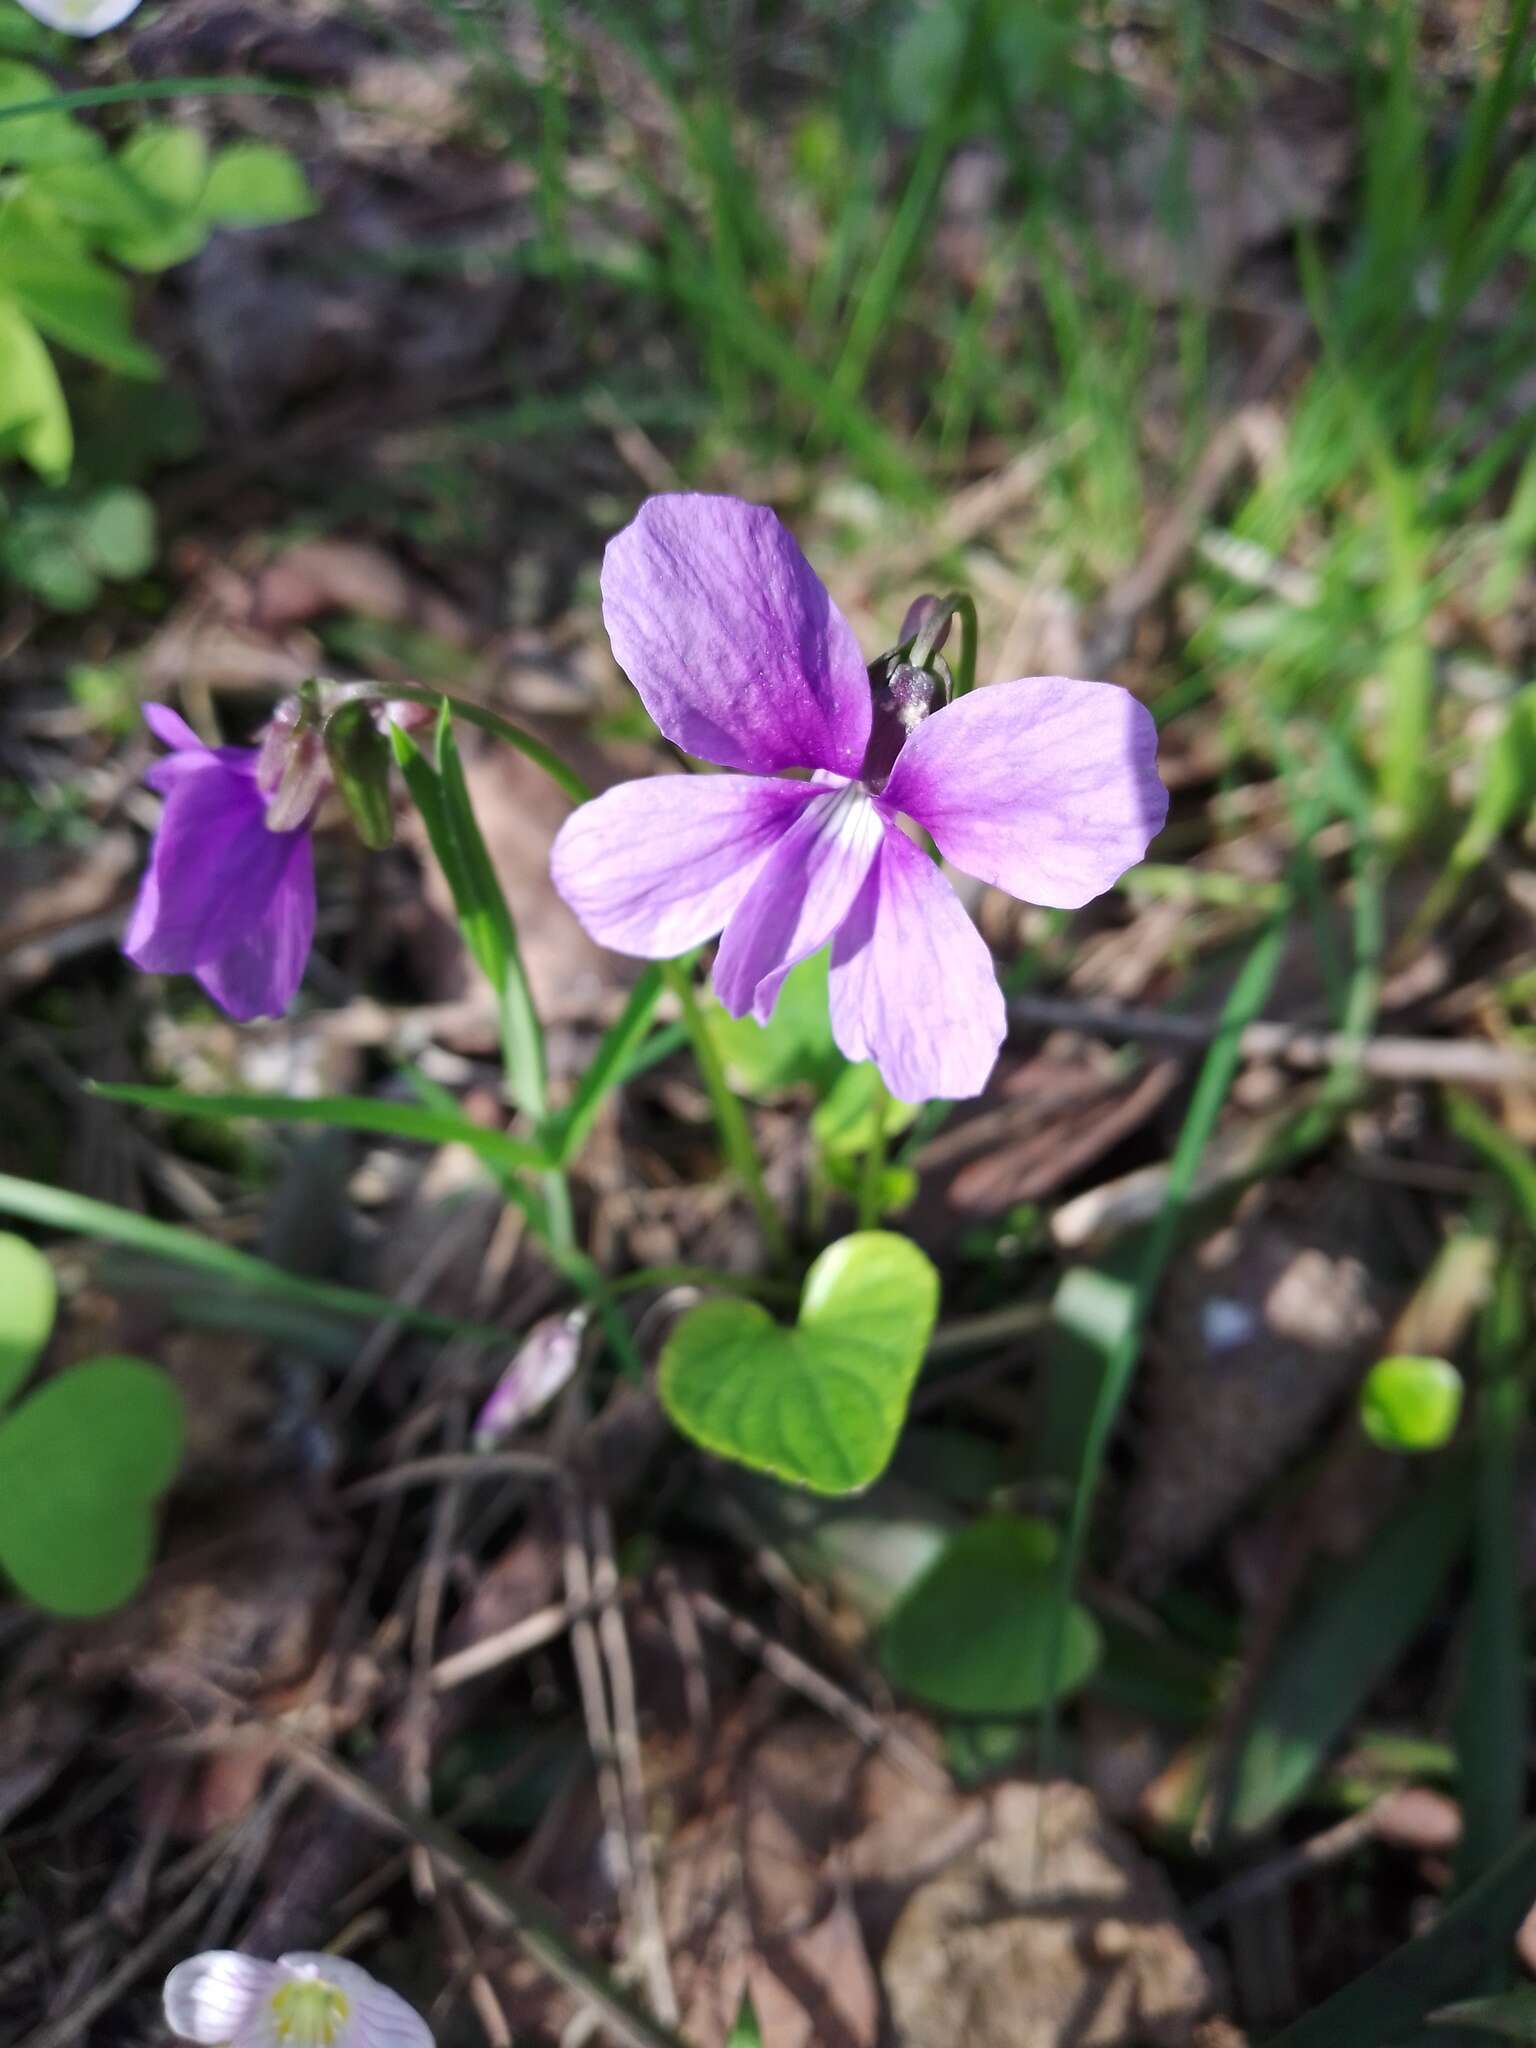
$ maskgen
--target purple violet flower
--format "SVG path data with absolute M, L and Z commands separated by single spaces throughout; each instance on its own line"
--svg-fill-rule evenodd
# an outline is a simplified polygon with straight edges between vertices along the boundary
M 166 798 L 149 861 L 123 943 L 126 955 L 142 970 L 193 974 L 231 1016 L 243 1021 L 282 1014 L 298 988 L 312 943 L 316 908 L 310 821 L 322 784 L 312 763 L 302 764 L 310 794 L 294 799 L 294 776 L 281 770 L 275 785 L 270 772 L 273 748 L 207 747 L 176 712 L 159 704 L 146 704 L 145 721 L 171 752 L 153 765 L 144 779 Z M 302 757 L 290 747 L 290 763 Z
M 1142 856 L 1167 815 L 1151 715 L 1122 687 L 1046 676 L 995 684 L 929 712 L 929 680 L 898 669 L 877 696 L 851 628 L 773 511 L 728 497 L 673 493 L 651 498 L 607 548 L 602 573 L 603 614 L 615 654 L 663 734 L 679 748 L 736 773 L 664 776 L 623 784 L 577 809 L 560 831 L 551 856 L 554 884 L 592 938 L 616 951 L 648 958 L 672 957 L 722 932 L 712 980 L 725 1009 L 766 1022 L 788 970 L 831 940 L 830 1000 L 833 1035 L 847 1058 L 874 1061 L 893 1095 L 906 1101 L 973 1096 L 984 1088 L 1005 1033 L 1005 1011 L 988 948 L 943 876 L 897 822 L 903 815 L 926 829 L 954 866 L 1033 904 L 1075 909 L 1107 889 Z M 810 780 L 774 779 L 787 769 L 811 769 Z

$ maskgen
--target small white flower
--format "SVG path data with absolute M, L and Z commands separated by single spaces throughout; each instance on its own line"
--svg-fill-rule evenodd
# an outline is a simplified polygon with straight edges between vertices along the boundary
M 272 1963 L 230 1951 L 210 1951 L 183 1962 L 172 1971 L 164 1984 L 164 2015 L 173 2034 L 208 2048 L 434 2048 L 432 2033 L 412 2007 L 355 1963 L 323 1953 L 291 1953 Z
M 119 25 L 136 9 L 141 0 L 19 0 L 22 7 L 45 25 L 78 37 L 87 38 L 99 35 Z

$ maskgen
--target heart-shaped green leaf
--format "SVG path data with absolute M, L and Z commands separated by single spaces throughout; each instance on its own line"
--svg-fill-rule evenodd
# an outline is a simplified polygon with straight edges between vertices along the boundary
M 0 1405 L 9 1400 L 26 1376 L 45 1345 L 53 1325 L 56 1308 L 56 1288 L 52 1267 L 32 1243 L 11 1233 L 0 1233 Z
M 138 1359 L 107 1356 L 51 1379 L 0 1424 L 0 1563 L 24 1595 L 55 1612 L 77 1616 L 99 1614 L 121 1603 L 138 1587 L 148 1567 L 154 1544 L 153 1505 L 175 1474 L 183 1441 L 182 1402 L 174 1383 L 160 1370 Z
M 1102 1645 L 1092 1616 L 1074 1601 L 1061 1616 L 1056 1534 L 1047 1524 L 1025 1518 L 1001 1516 L 978 1521 L 956 1535 L 890 1614 L 882 1636 L 882 1663 L 895 1684 L 913 1695 L 958 1714 L 998 1716 L 1030 1713 L 1081 1685 L 1097 1665 Z
M 797 1325 L 787 1330 L 755 1302 L 715 1301 L 701 1305 L 678 1322 L 661 1356 L 659 1383 L 662 1402 L 680 1430 L 710 1451 L 819 1492 L 839 1495 L 861 1489 L 879 1476 L 892 1455 L 937 1311 L 940 1284 L 933 1264 L 908 1238 L 873 1230 L 848 1235 L 820 1254 L 806 1277 Z

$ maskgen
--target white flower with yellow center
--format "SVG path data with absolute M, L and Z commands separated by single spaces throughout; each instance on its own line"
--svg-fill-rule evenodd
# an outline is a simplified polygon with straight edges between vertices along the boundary
M 433 2035 L 412 2007 L 355 1963 L 323 1953 L 291 1953 L 272 1963 L 231 1951 L 210 1951 L 183 1962 L 171 1972 L 164 1986 L 164 2013 L 171 2031 L 182 2039 L 211 2048 L 433 2048 Z
M 49 27 L 83 38 L 93 37 L 116 27 L 134 12 L 141 0 L 19 0 L 25 10 Z

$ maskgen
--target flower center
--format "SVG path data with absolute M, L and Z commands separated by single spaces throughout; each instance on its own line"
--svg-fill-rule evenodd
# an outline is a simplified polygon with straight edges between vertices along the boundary
M 349 2001 L 337 1987 L 318 1978 L 303 1978 L 287 1982 L 274 1993 L 270 2001 L 275 2038 L 285 2048 L 334 2048 L 349 2017 Z
M 906 662 L 887 660 L 871 668 L 872 714 L 870 735 L 860 773 L 860 779 L 873 794 L 882 790 L 909 735 L 936 706 L 940 693 L 939 679 L 931 672 Z

